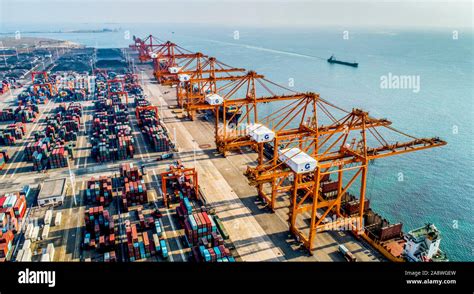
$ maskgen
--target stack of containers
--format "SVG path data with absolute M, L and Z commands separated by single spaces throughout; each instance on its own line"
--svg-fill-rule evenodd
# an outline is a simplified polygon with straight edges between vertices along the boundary
M 49 138 L 42 138 L 33 143 L 28 143 L 25 148 L 25 153 L 27 160 L 31 161 L 33 159 L 35 152 L 38 153 L 42 154 L 43 156 L 47 156 L 51 147 L 51 139 Z
M 7 216 L 12 219 L 13 218 L 21 219 L 25 216 L 27 206 L 25 194 L 18 192 L 14 192 L 12 193 L 7 193 L 1 196 L 0 197 L 0 213 L 6 213 Z
M 104 255 L 104 262 L 116 262 L 117 260 L 115 251 L 111 251 L 109 252 L 105 252 Z
M 23 92 L 18 95 L 18 103 L 19 105 L 42 104 L 46 104 L 48 101 L 48 96 L 51 96 L 49 90 L 45 87 L 42 88 L 37 91 L 36 95 L 31 88 L 28 90 L 23 91 Z
M 135 95 L 134 98 L 135 98 L 134 100 L 135 104 L 134 102 L 135 107 L 140 106 L 149 106 L 150 104 L 150 103 L 144 96 L 140 95 Z
M 11 145 L 15 144 L 16 140 L 18 140 L 22 139 L 26 132 L 26 128 L 24 124 L 22 123 L 13 123 L 15 124 L 10 124 L 4 129 L 0 131 L 0 145 Z
M 65 167 L 69 166 L 68 165 L 68 152 L 64 147 L 60 147 L 58 146 L 54 148 L 50 154 L 49 161 L 49 165 L 51 169 Z
M 161 124 L 159 120 L 156 117 L 155 110 L 150 110 L 146 109 L 139 112 L 138 122 L 142 130 L 146 135 L 147 140 L 155 152 L 166 152 L 170 150 L 170 141 L 167 135 L 166 130 Z
M 13 109 L 9 108 L 7 108 L 0 111 L 0 121 L 11 121 L 15 119 L 15 116 L 13 112 Z
M 207 212 L 196 212 L 198 213 L 193 213 L 187 216 L 184 222 L 185 234 L 187 240 L 190 245 L 194 245 L 198 244 L 200 238 L 204 238 L 211 241 L 212 233 L 217 233 L 217 228 L 212 218 L 208 216 Z
M 10 159 L 8 154 L 6 150 L 2 150 L 1 152 L 0 150 L 0 170 L 4 169 L 3 168 L 9 160 Z
M 141 173 L 138 168 L 131 163 L 130 163 L 120 165 L 120 174 L 123 180 L 124 188 L 124 192 L 122 195 L 122 205 L 125 211 L 127 211 L 129 206 L 138 204 L 142 204 L 148 201 L 146 185 Z
M 121 160 L 131 158 L 134 156 L 134 141 L 128 119 L 128 112 L 125 106 L 118 100 L 103 98 L 99 98 L 96 102 L 96 112 L 94 116 L 92 129 L 93 133 L 92 148 L 91 155 L 96 161 L 103 162 L 114 160 Z
M 62 168 L 68 166 L 69 157 L 74 158 L 74 148 L 72 143 L 65 142 L 77 140 L 77 133 L 79 129 L 80 122 L 80 118 L 82 114 L 82 106 L 77 103 L 70 103 L 66 108 L 66 104 L 62 104 L 58 106 L 56 115 L 51 116 L 47 118 L 47 125 L 44 131 L 34 133 L 34 137 L 37 142 L 27 144 L 25 148 L 25 153 L 27 160 L 32 161 L 34 170 L 41 170 L 49 168 Z
M 57 109 L 57 113 L 54 115 L 47 118 L 47 126 L 44 132 L 45 133 L 44 137 L 50 137 L 54 140 L 59 140 L 67 142 L 70 141 L 77 141 L 77 134 L 81 122 L 82 106 L 77 103 L 70 103 L 67 108 L 65 104 L 61 104 Z
M 16 122 L 20 122 L 24 123 L 31 122 L 35 121 L 39 113 L 39 109 L 37 105 L 31 104 L 33 105 L 28 105 L 24 106 L 20 105 L 16 110 L 15 108 L 14 118 Z
M 0 232 L 0 262 L 5 261 L 12 248 L 14 236 L 13 232 L 9 230 L 5 231 L 5 233 L 2 229 Z
M 112 201 L 113 193 L 112 184 L 112 180 L 110 177 L 102 176 L 97 180 L 93 178 L 87 182 L 86 197 L 88 203 L 98 204 L 102 206 L 108 205 Z
M 89 76 L 87 75 L 73 74 L 75 75 L 69 74 L 63 74 L 60 76 L 56 76 L 56 86 L 59 91 L 59 97 L 61 101 L 74 100 L 81 100 L 87 95 L 89 86 Z
M 136 224 L 131 224 L 129 220 L 125 220 L 125 228 L 127 239 L 128 256 L 130 261 L 133 261 L 145 259 L 155 255 L 155 254 L 161 250 L 160 241 L 158 235 L 152 233 L 147 231 L 139 232 Z
M 107 251 L 114 250 L 115 244 L 114 222 L 108 211 L 102 205 L 97 207 L 91 207 L 85 214 L 85 220 L 86 232 L 85 236 L 84 241 L 85 248 L 98 248 L 102 251 Z
M 182 219 L 186 218 L 188 215 L 192 214 L 192 208 L 191 203 L 187 197 L 183 197 L 180 201 L 180 205 L 176 208 L 177 212 L 179 218 Z
M 229 249 L 222 245 L 211 247 L 206 248 L 203 244 L 198 247 L 193 247 L 193 255 L 197 262 L 203 261 L 204 262 L 235 262 L 235 260 L 231 254 Z

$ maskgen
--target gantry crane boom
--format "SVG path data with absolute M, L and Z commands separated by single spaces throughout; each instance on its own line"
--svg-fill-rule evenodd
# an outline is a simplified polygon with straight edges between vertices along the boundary
M 355 108 L 349 115 L 331 125 L 320 128 L 308 133 L 316 136 L 307 141 L 309 143 L 300 151 L 311 155 L 318 162 L 315 170 L 305 174 L 297 173 L 289 169 L 286 165 L 296 154 L 285 160 L 279 160 L 280 155 L 275 150 L 274 157 L 265 165 L 260 158 L 260 165 L 255 168 L 248 168 L 247 175 L 252 183 L 258 186 L 259 194 L 263 193 L 273 209 L 277 193 L 290 193 L 290 231 L 295 234 L 307 249 L 311 252 L 315 234 L 328 228 L 328 223 L 324 223 L 328 214 L 343 218 L 330 223 L 333 227 L 347 222 L 344 218 L 349 217 L 354 230 L 360 234 L 364 234 L 363 222 L 368 163 L 372 160 L 446 145 L 446 142 L 438 138 L 416 138 L 398 131 L 392 127 L 390 122 L 384 119 L 379 120 L 371 118 L 368 113 Z M 359 189 L 359 214 L 355 216 L 347 216 L 342 214 L 340 209 L 342 198 L 358 178 L 360 180 Z M 411 140 L 404 142 L 389 143 L 384 137 L 379 129 L 385 129 L 406 137 L 408 136 Z M 337 180 L 332 187 L 337 188 L 331 196 L 327 196 L 325 189 L 331 174 L 337 175 Z M 302 226 L 298 219 L 309 214 L 310 222 L 309 228 Z M 271 183 L 271 196 L 266 196 L 262 186 L 266 183 Z M 372 141 L 380 144 L 375 147 L 369 147 L 367 135 L 373 135 Z M 275 137 L 275 142 L 283 138 L 277 133 Z M 274 148 L 278 148 L 279 144 L 274 142 Z M 356 132 L 358 136 L 350 138 Z M 343 177 L 347 174 L 349 179 Z
M 160 48 L 160 46 L 164 42 L 150 34 L 146 38 L 142 40 L 141 38 L 134 36 L 133 35 L 134 44 L 130 45 L 129 47 L 138 51 L 139 55 L 139 59 L 141 62 L 145 62 L 151 60 L 152 58 L 152 54 L 155 49 L 156 48 Z

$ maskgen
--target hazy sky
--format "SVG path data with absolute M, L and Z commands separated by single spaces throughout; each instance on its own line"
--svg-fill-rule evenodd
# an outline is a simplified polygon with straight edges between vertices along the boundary
M 163 1 L 159 0 L 80 0 L 0 0 L 0 20 L 5 23 L 14 22 L 44 23 L 65 22 L 79 23 L 90 22 L 102 23 L 106 22 L 129 23 L 149 22 L 160 23 L 197 23 L 223 25 L 256 26 L 305 26 L 309 27 L 324 26 L 364 26 L 387 27 L 450 27 L 457 28 L 473 26 L 473 5 L 471 1 L 412 1 L 408 0 L 390 1 L 361 1 L 357 0 L 335 1 L 278 1 L 262 0 L 258 1 L 242 0 L 237 1 L 225 0 L 214 1 L 190 0 Z

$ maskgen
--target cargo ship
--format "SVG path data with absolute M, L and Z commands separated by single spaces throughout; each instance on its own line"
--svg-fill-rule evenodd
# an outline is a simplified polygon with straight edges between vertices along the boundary
M 333 64 L 338 64 L 345 65 L 353 67 L 358 67 L 358 63 L 354 62 L 350 62 L 342 61 L 335 59 L 334 55 L 332 55 L 328 60 L 327 58 L 327 62 Z

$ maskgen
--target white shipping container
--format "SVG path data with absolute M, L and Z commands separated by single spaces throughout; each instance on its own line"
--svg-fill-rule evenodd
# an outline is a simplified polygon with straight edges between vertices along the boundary
M 35 226 L 30 236 L 30 238 L 32 241 L 36 241 L 38 240 L 39 232 L 39 228 L 40 230 L 39 226 Z
M 15 260 L 18 262 L 22 260 L 23 255 L 25 251 L 23 249 L 19 249 L 21 250 L 18 250 Z
M 168 69 L 169 73 L 173 74 L 177 74 L 180 70 L 180 68 L 178 67 L 169 67 Z
M 50 229 L 50 225 L 46 225 L 43 227 L 42 236 L 41 234 L 42 240 L 43 240 L 47 239 L 49 234 Z
M 57 212 L 55 218 L 55 226 L 59 226 L 61 224 L 62 214 L 61 212 Z
M 29 223 L 27 226 L 27 228 L 25 234 L 25 238 L 27 239 L 31 238 L 31 235 L 33 231 L 34 227 L 33 223 Z
M 31 244 L 31 240 L 27 239 L 26 239 L 24 243 L 22 248 L 23 250 L 28 249 L 30 248 Z
M 255 124 L 251 127 L 249 127 L 249 134 L 252 139 L 253 140 L 258 143 L 269 142 L 273 140 L 275 136 L 275 133 L 267 127 L 263 125 L 259 124 Z
M 52 212 L 54 211 L 50 210 L 47 210 L 45 214 L 44 221 L 44 222 L 46 225 L 50 225 L 52 220 Z
M 31 250 L 30 249 L 26 249 L 23 254 L 21 262 L 31 262 L 32 254 Z
M 41 262 L 48 262 L 52 261 L 50 259 L 50 257 L 48 253 L 44 253 L 41 257 Z
M 4 221 L 6 224 L 6 217 L 5 213 L 0 213 L 0 224 L 2 227 L 5 226 Z
M 54 261 L 55 249 L 53 243 L 49 243 L 47 246 L 47 248 L 46 252 L 49 254 L 51 261 Z
M 217 94 L 210 94 L 205 96 L 205 100 L 208 104 L 213 105 L 221 105 L 223 102 L 223 97 Z
M 317 161 L 309 155 L 302 151 L 298 148 L 289 148 L 285 149 L 279 150 L 279 159 L 287 164 L 294 172 L 299 173 L 305 173 L 314 171 L 316 169 Z
M 179 81 L 182 82 L 186 82 L 190 80 L 190 76 L 186 74 L 179 74 L 178 77 Z
M 155 245 L 155 248 L 159 243 L 160 245 L 158 235 L 157 234 L 153 234 L 153 241 Z

